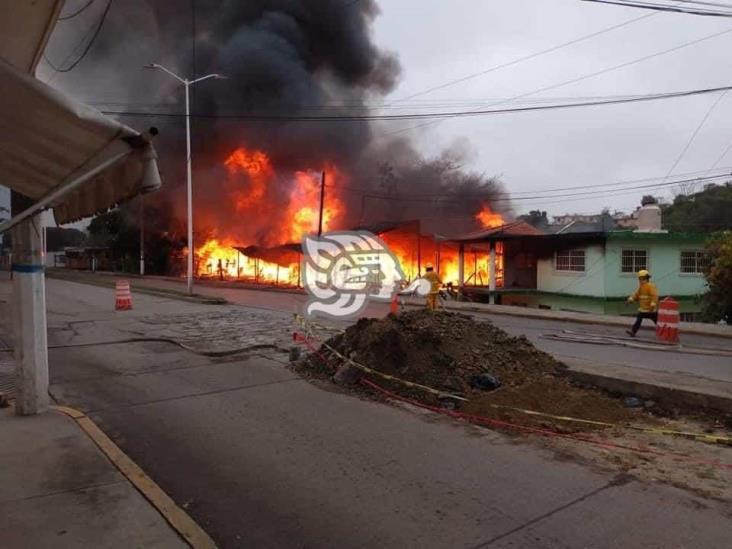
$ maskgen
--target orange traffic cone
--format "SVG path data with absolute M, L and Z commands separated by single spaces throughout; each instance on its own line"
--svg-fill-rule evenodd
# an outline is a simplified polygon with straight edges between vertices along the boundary
M 132 309 L 132 300 L 129 282 L 124 280 L 120 280 L 116 282 L 116 291 L 115 310 L 128 310 Z
M 390 305 L 390 314 L 398 314 L 399 309 L 398 298 L 396 293 L 395 293 L 392 298 Z

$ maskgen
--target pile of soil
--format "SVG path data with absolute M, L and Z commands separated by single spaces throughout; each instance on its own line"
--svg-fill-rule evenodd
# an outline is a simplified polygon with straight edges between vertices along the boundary
M 305 362 L 306 367 L 331 374 L 339 368 L 343 369 L 343 361 L 328 350 L 328 346 L 362 365 L 387 374 L 469 399 L 459 403 L 461 410 L 495 418 L 517 420 L 524 424 L 542 425 L 559 423 L 550 419 L 533 417 L 496 406 L 516 407 L 547 413 L 615 423 L 636 419 L 637 413 L 625 408 L 622 400 L 590 388 L 577 387 L 567 378 L 565 366 L 550 355 L 535 348 L 525 336 L 513 337 L 491 323 L 457 313 L 442 311 L 414 310 L 380 319 L 361 319 L 344 332 L 333 337 Z M 391 391 L 432 404 L 440 403 L 440 398 L 435 395 L 350 368 L 352 375 L 344 377 L 352 381 L 363 375 Z M 490 390 L 475 383 L 482 373 L 500 379 L 500 387 Z M 585 425 L 561 423 L 568 430 L 587 429 Z

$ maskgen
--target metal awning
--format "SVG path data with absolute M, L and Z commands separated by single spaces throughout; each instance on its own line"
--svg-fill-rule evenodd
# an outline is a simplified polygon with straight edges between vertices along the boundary
M 51 0 L 24 2 L 0 0 L 0 133 L 0 184 L 34 200 L 34 207 L 0 226 L 0 232 L 41 209 L 52 207 L 57 222 L 62 224 L 95 214 L 139 194 L 156 190 L 161 184 L 156 162 L 156 154 L 150 142 L 150 135 L 140 133 L 71 98 L 34 78 L 33 74 L 63 2 Z

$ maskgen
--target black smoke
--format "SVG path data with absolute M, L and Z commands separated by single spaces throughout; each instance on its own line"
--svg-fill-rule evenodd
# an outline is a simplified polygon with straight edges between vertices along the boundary
M 372 24 L 380 12 L 376 0 L 127 0 L 114 3 L 98 40 L 76 74 L 80 84 L 65 82 L 87 101 L 97 99 L 99 108 L 115 111 L 181 114 L 182 89 L 168 76 L 141 68 L 145 63 L 158 62 L 185 76 L 196 77 L 214 72 L 226 75 L 229 79 L 205 81 L 192 88 L 196 226 L 216 232 L 219 228 L 234 229 L 243 243 L 271 243 L 270 226 L 282 223 L 294 171 L 334 164 L 347 176 L 347 188 L 333 190 L 347 206 L 346 226 L 363 225 L 378 221 L 422 218 L 424 231 L 452 234 L 477 228 L 474 216 L 486 198 L 497 197 L 503 186 L 495 179 L 464 170 L 465 151 L 458 147 L 431 159 L 420 154 L 407 138 L 394 133 L 398 123 L 270 121 L 240 120 L 236 116 L 259 115 L 291 116 L 312 115 L 340 116 L 366 113 L 394 89 L 403 70 L 395 54 L 381 50 L 372 40 Z M 222 160 L 238 145 L 267 152 L 278 173 L 266 196 L 267 212 L 235 210 Z M 182 118 L 155 116 L 124 116 L 121 120 L 139 129 L 152 124 L 162 129 L 158 144 L 166 185 L 160 200 L 171 200 L 179 214 L 183 215 L 184 150 Z M 58 60 L 69 48 L 70 38 L 57 37 L 48 50 Z M 507 202 L 496 200 L 492 209 L 508 211 Z M 91 9 L 84 16 L 90 25 L 99 12 Z M 233 183 L 245 188 L 249 183 L 244 176 Z M 118 101 L 103 103 L 110 95 Z

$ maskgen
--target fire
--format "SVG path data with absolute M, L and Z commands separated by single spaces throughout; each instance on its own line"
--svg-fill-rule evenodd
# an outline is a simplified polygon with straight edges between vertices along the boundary
M 346 210 L 338 196 L 337 185 L 346 178 L 334 165 L 326 165 L 319 170 L 309 169 L 297 170 L 290 174 L 289 192 L 283 202 L 281 196 L 277 195 L 289 176 L 276 170 L 270 157 L 261 150 L 238 147 L 227 156 L 223 163 L 229 177 L 227 184 L 232 185 L 231 197 L 236 210 L 244 215 L 270 216 L 273 226 L 266 239 L 266 245 L 276 244 L 299 243 L 305 235 L 317 233 L 320 219 L 321 182 L 322 172 L 326 171 L 326 192 L 322 217 L 322 227 L 324 231 L 331 229 L 340 221 Z M 203 277 L 233 278 L 261 282 L 287 283 L 295 285 L 300 283 L 299 260 L 287 251 L 273 257 L 250 257 L 236 250 L 234 246 L 245 247 L 252 242 L 239 242 L 238 235 L 227 233 L 226 227 L 216 227 L 214 235 L 197 248 L 195 253 L 196 273 Z
M 259 150 L 249 151 L 241 147 L 234 150 L 224 162 L 224 164 L 230 175 L 244 174 L 248 176 L 250 184 L 248 192 L 238 191 L 235 198 L 237 209 L 242 210 L 256 205 L 264 196 L 268 182 L 274 177 L 274 171 L 270 159 L 265 153 Z
M 220 241 L 214 238 L 207 241 L 196 250 L 195 262 L 197 262 L 197 272 L 199 276 L 207 275 L 212 276 L 222 274 L 226 276 L 236 276 L 237 268 L 237 252 L 233 247 L 235 243 L 229 240 Z
M 292 242 L 300 242 L 305 235 L 318 232 L 322 172 L 299 171 L 294 174 L 295 183 L 290 194 L 287 217 L 290 221 L 289 225 L 281 236 L 281 240 Z M 329 230 L 335 221 L 343 215 L 344 209 L 342 202 L 335 196 L 328 196 L 333 187 L 333 181 L 339 180 L 339 172 L 332 166 L 327 171 L 327 177 L 331 181 L 326 188 L 326 198 L 323 211 L 323 231 Z
M 500 214 L 492 211 L 492 210 L 487 204 L 483 204 L 481 211 L 474 217 L 480 222 L 483 228 L 493 228 L 501 226 L 505 224 L 504 217 Z

